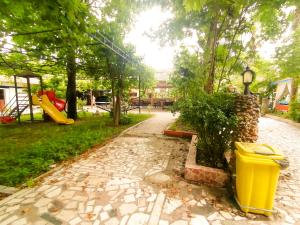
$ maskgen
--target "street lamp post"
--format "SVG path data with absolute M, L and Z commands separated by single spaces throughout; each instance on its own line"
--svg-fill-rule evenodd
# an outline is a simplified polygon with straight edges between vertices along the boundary
M 250 92 L 249 88 L 250 84 L 254 81 L 255 76 L 255 72 L 252 70 L 247 66 L 245 70 L 241 74 L 243 78 L 243 83 L 245 87 L 244 91 L 244 95 L 250 95 Z

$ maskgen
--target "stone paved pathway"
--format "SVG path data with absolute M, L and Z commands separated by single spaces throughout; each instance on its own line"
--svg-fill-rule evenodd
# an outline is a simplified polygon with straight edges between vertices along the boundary
M 290 164 L 289 168 L 287 170 L 283 170 L 280 179 L 278 187 L 277 194 L 275 202 L 276 208 L 278 210 L 284 215 L 287 222 L 294 223 L 298 220 L 298 224 L 300 224 L 300 128 L 287 123 L 278 121 L 270 118 L 260 118 L 259 138 L 258 142 L 267 143 L 283 151 L 284 155 L 288 157 Z
M 226 190 L 209 188 L 205 186 L 189 184 L 182 179 L 180 175 L 188 145 L 186 141 L 161 137 L 161 131 L 174 119 L 170 113 L 156 113 L 155 117 L 128 131 L 105 146 L 97 149 L 68 166 L 60 169 L 48 177 L 36 187 L 25 189 L 7 198 L 0 202 L 0 225 L 16 224 L 54 224 L 131 225 L 188 225 L 251 224 L 282 224 L 284 220 L 287 225 L 297 222 L 297 209 L 299 202 L 299 175 L 296 179 L 293 175 L 298 175 L 296 169 L 299 164 L 299 160 L 293 158 L 291 168 L 284 173 L 291 174 L 281 181 L 277 207 L 281 211 L 280 218 L 268 218 L 251 214 L 245 215 L 237 209 L 233 201 L 229 198 Z M 291 127 L 287 127 L 289 131 L 281 135 L 282 130 L 278 131 L 282 124 L 272 120 L 262 118 L 261 123 L 261 142 L 283 143 L 277 147 L 283 147 L 294 158 L 299 156 L 296 150 L 299 145 L 299 131 Z M 284 146 L 284 140 L 288 140 L 286 143 L 294 147 Z M 287 208 L 287 204 L 293 204 Z M 294 193 L 289 193 L 292 189 Z

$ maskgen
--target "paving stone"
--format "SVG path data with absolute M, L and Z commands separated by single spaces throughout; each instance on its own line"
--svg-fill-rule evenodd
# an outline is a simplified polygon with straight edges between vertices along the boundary
M 97 215 L 98 215 L 100 211 L 101 211 L 103 207 L 100 205 L 96 205 L 94 208 L 93 213 Z
M 106 212 L 102 212 L 101 214 L 100 212 L 100 217 L 101 221 L 104 221 L 108 219 L 109 218 L 109 214 Z
M 65 207 L 67 209 L 76 209 L 78 206 L 78 202 L 76 201 L 69 201 Z
M 20 208 L 20 205 L 13 205 L 15 206 L 11 206 L 6 209 L 6 211 L 7 213 L 16 211 L 17 210 Z
M 64 205 L 61 201 L 57 200 L 54 200 L 48 204 L 48 211 L 51 212 L 56 212 L 60 210 L 64 207 Z
M 222 225 L 221 221 L 217 220 L 215 221 L 214 221 L 210 224 L 213 225 Z
M 41 215 L 41 219 L 42 218 L 51 223 L 55 225 L 61 225 L 62 223 L 62 221 L 57 218 L 53 216 L 48 213 L 45 213 Z
M 49 198 L 53 198 L 57 196 L 61 193 L 61 188 L 56 188 L 56 189 L 52 191 L 47 193 L 46 196 Z
M 129 188 L 126 192 L 126 194 L 132 194 L 136 192 L 135 189 L 131 188 Z
M 89 213 L 93 211 L 94 209 L 94 207 L 90 205 L 89 204 L 86 208 L 85 213 Z
M 106 223 L 105 221 L 105 225 L 119 225 L 119 220 L 115 218 L 113 218 L 109 219 Z
M 105 211 L 109 211 L 113 209 L 112 205 L 111 204 L 107 204 L 107 205 L 103 207 L 104 212 Z
M 41 198 L 33 205 L 36 207 L 40 207 L 48 205 L 52 200 L 48 198 Z
M 95 225 L 100 225 L 100 222 L 101 221 L 97 220 L 92 224 Z
M 151 202 L 148 204 L 147 211 L 148 212 L 150 213 L 152 211 L 154 204 L 154 202 Z
M 220 214 L 217 212 L 215 212 L 213 213 L 206 218 L 210 221 L 217 220 L 218 218 L 219 216 L 220 218 Z
M 2 214 L 4 215 L 0 215 L 0 221 L 2 221 L 11 215 L 7 214 Z
M 21 198 L 15 198 L 10 201 L 9 202 L 10 205 L 13 205 L 21 202 L 25 199 Z
M 232 219 L 232 215 L 228 212 L 222 211 L 220 211 L 220 213 L 225 219 L 230 220 Z
M 19 218 L 15 215 L 13 216 L 12 216 L 8 218 L 6 218 L 3 222 L 2 220 L 1 225 L 7 225 L 17 220 Z
M 76 191 L 66 191 L 62 192 L 60 196 L 59 197 L 59 198 L 64 199 L 70 199 L 74 196 L 75 192 Z
M 119 208 L 120 215 L 123 215 L 121 216 L 128 214 L 130 214 L 134 212 L 138 209 L 137 205 L 136 205 L 132 203 L 126 203 L 122 204 Z
M 65 221 L 69 221 L 74 218 L 77 214 L 77 212 L 73 210 L 62 210 L 57 216 L 58 218 Z
M 125 195 L 124 197 L 124 201 L 127 203 L 136 201 L 135 196 L 132 194 L 128 195 Z
M 169 225 L 169 222 L 166 220 L 160 220 L 159 223 L 159 225 Z
M 81 195 L 77 195 L 72 198 L 72 199 L 76 201 L 80 201 L 84 202 L 88 200 L 88 197 L 86 196 Z
M 78 212 L 80 213 L 84 213 L 85 207 L 85 206 L 84 202 L 79 202 L 78 207 Z
M 13 225 L 27 225 L 28 223 L 26 219 L 27 218 L 23 218 L 19 219 L 15 221 L 12 223 L 10 224 Z
M 175 210 L 181 206 L 183 205 L 181 204 L 183 204 L 181 200 L 172 198 L 171 199 L 167 198 L 169 199 L 166 199 L 163 210 L 164 213 L 169 214 L 173 213 L 174 211 Z
M 77 217 L 73 219 L 69 222 L 70 225 L 74 225 L 78 224 L 83 220 L 79 217 Z
M 193 206 L 197 204 L 197 201 L 196 201 L 193 199 L 188 202 L 188 203 Z
M 129 215 L 124 215 L 126 216 L 123 216 L 121 220 L 120 225 L 126 225 L 127 222 L 129 218 Z
M 172 181 L 171 177 L 163 173 L 159 173 L 161 172 L 154 174 L 150 176 L 146 177 L 146 180 L 152 183 L 156 184 L 165 185 L 171 183 Z
M 157 194 L 153 193 L 152 193 L 150 197 L 148 198 L 147 199 L 148 202 L 152 202 L 155 201 Z
M 209 225 L 209 223 L 205 217 L 200 215 L 196 215 L 193 219 L 192 217 L 191 220 L 190 225 Z
M 149 215 L 144 213 L 136 213 L 132 215 L 129 220 L 127 224 L 128 225 L 145 225 L 147 224 L 149 219 Z
M 235 221 L 246 220 L 247 218 L 239 216 L 235 216 L 234 219 Z
M 24 200 L 23 199 L 22 204 L 30 204 L 35 202 L 35 198 L 28 198 Z
M 188 225 L 188 222 L 183 220 L 178 220 L 172 223 L 170 224 L 173 225 Z

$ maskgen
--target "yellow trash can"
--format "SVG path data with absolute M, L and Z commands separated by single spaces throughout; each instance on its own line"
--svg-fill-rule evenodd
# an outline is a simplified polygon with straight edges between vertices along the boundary
M 267 216 L 271 215 L 273 211 L 273 204 L 279 176 L 280 170 L 282 167 L 286 167 L 288 163 L 282 152 L 269 146 L 264 144 L 248 143 L 236 142 L 235 145 L 237 149 L 235 152 L 236 156 L 236 199 L 242 211 L 263 214 Z

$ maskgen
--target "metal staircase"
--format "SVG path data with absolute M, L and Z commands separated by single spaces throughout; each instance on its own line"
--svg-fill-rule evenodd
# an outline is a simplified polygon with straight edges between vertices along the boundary
M 5 105 L 1 112 L 0 116 L 3 117 L 7 117 L 16 118 L 24 112 L 29 106 L 29 100 L 27 94 L 18 94 L 18 98 L 15 96 Z

